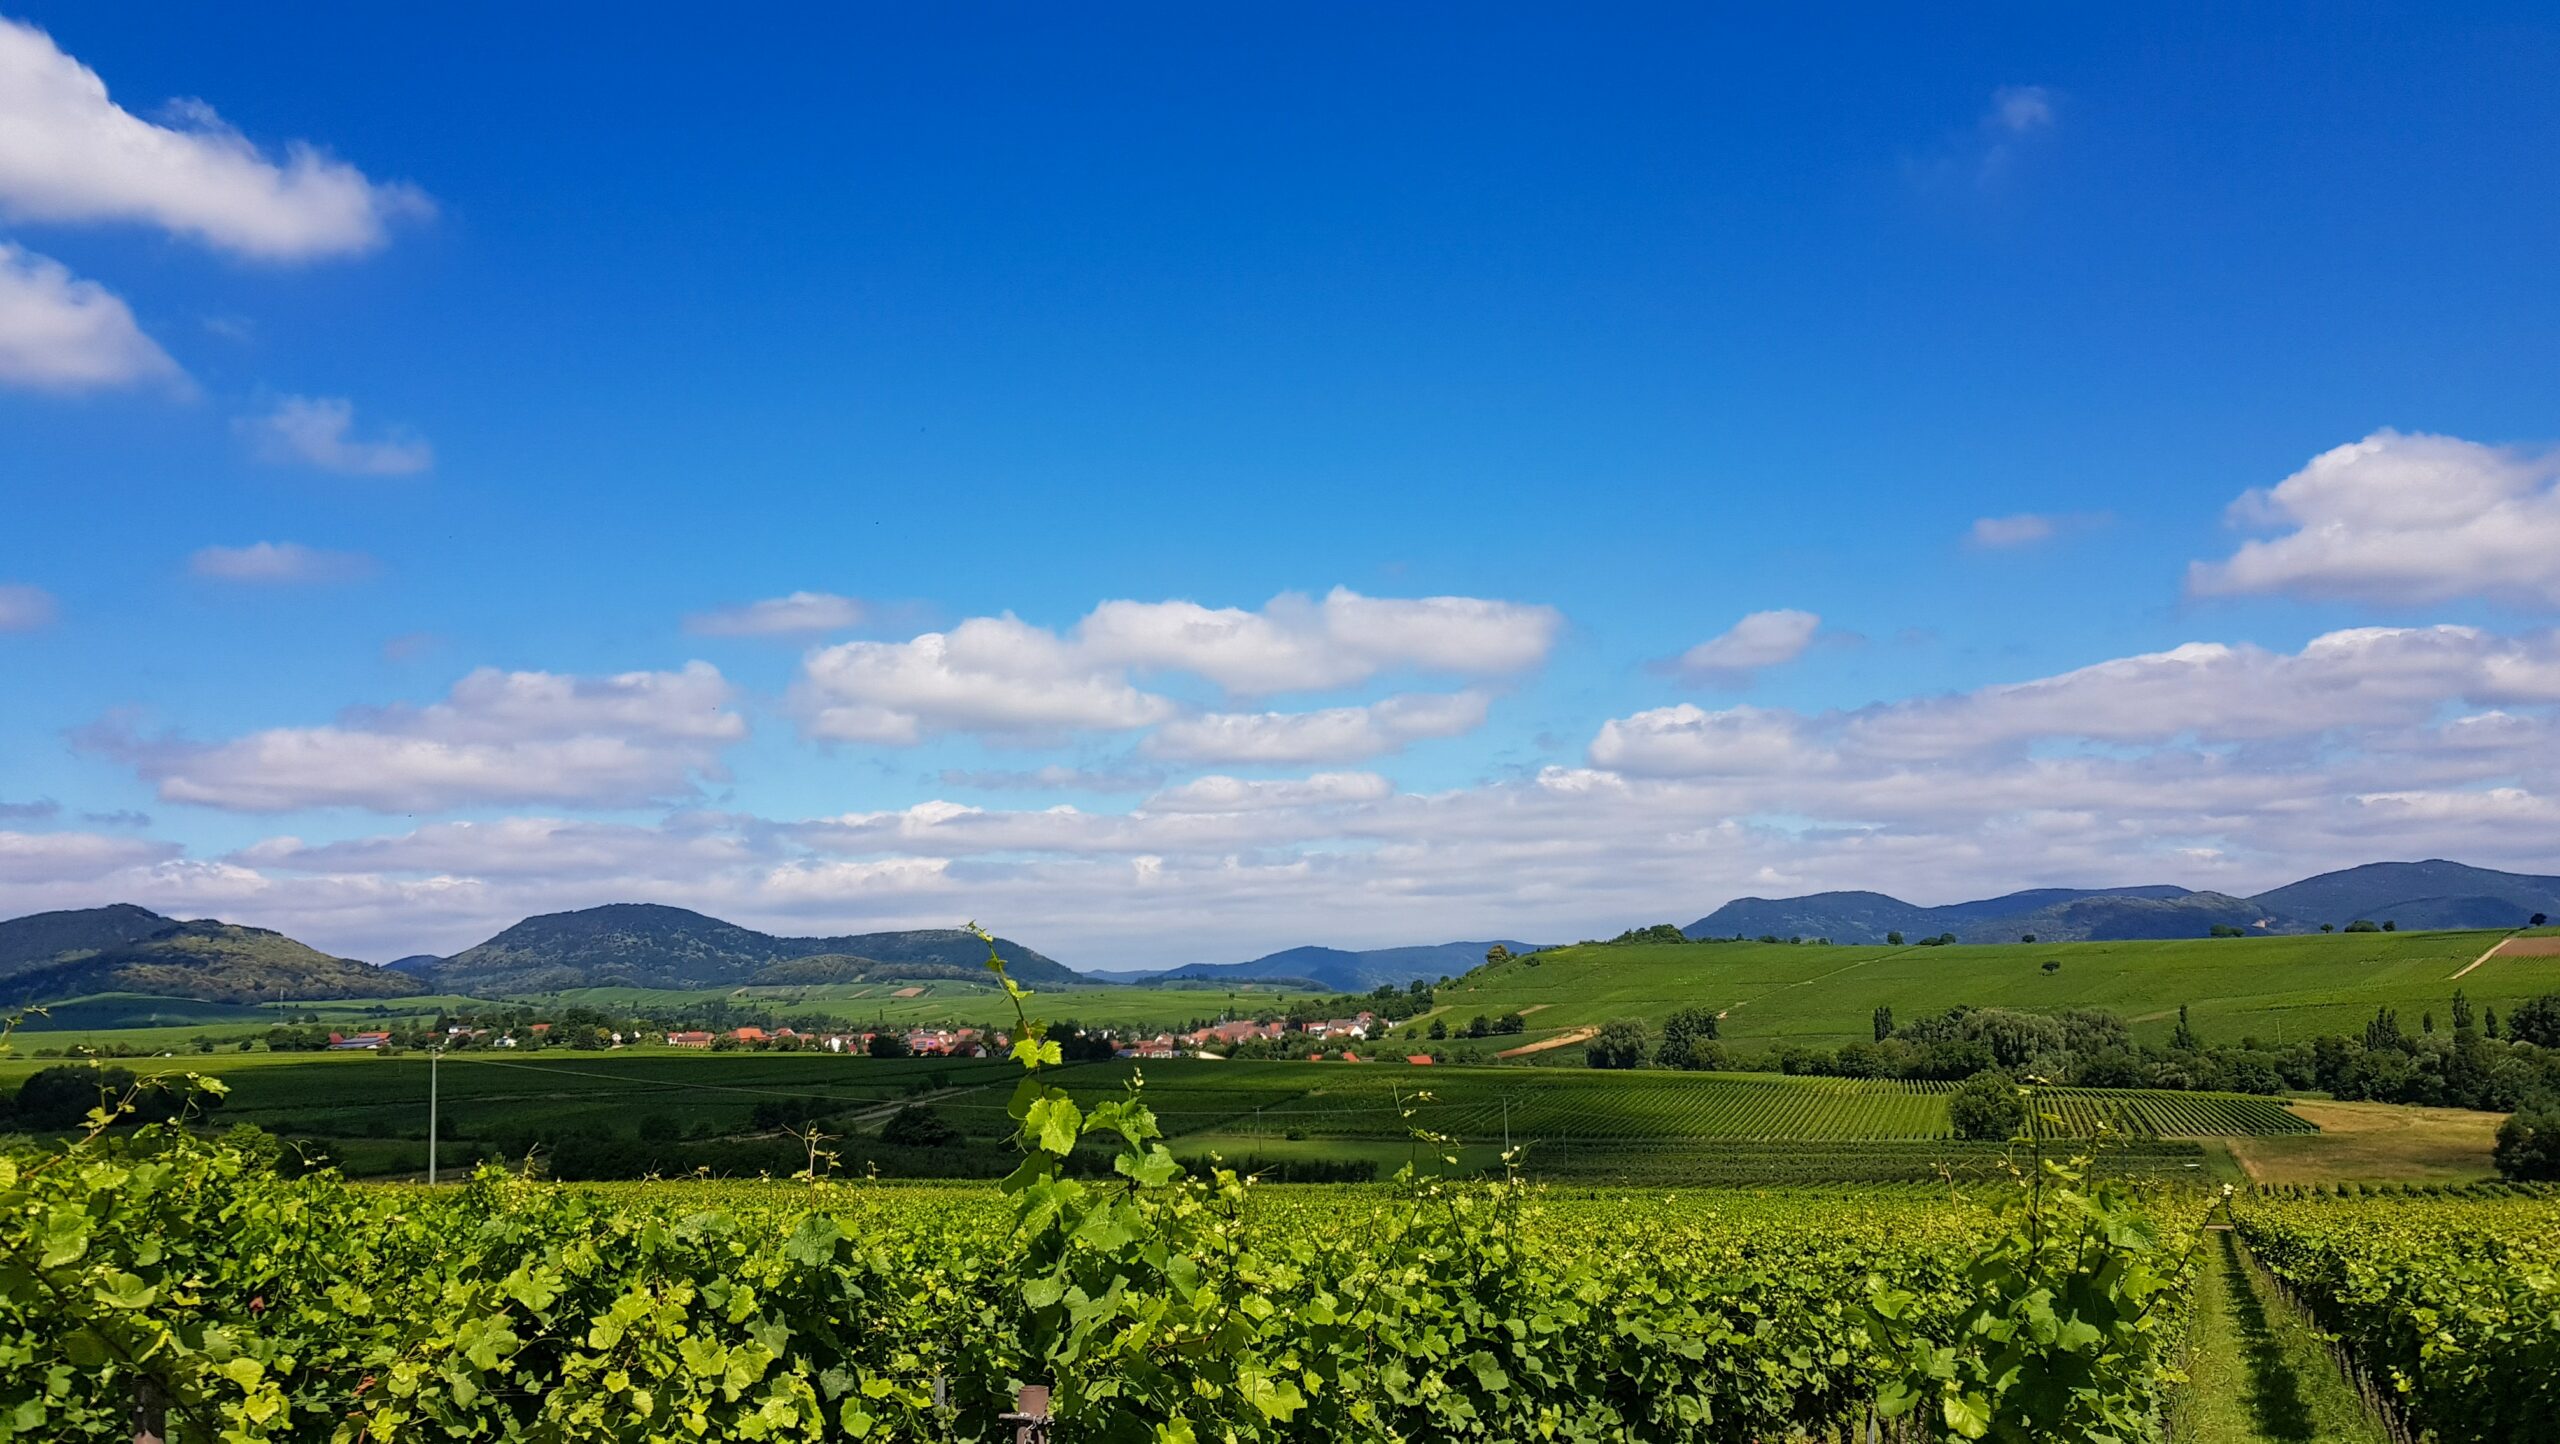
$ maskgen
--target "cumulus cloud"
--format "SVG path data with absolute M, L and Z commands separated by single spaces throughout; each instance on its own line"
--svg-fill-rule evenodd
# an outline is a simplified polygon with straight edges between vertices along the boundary
M 1393 796 L 1394 787 L 1386 777 L 1370 772 L 1327 772 L 1294 779 L 1249 780 L 1214 774 L 1198 778 L 1148 797 L 1142 810 L 1151 813 L 1230 813 L 1351 803 L 1375 803 Z
M 130 868 L 171 858 L 181 850 L 167 843 L 78 832 L 29 833 L 0 830 L 0 886 L 89 882 Z
M 1080 767 L 1053 764 L 1027 769 L 947 769 L 938 775 L 945 785 L 995 791 L 1077 791 L 1099 793 L 1132 793 L 1149 791 L 1161 786 L 1165 775 L 1159 770 L 1129 767 Z
M 1030 737 L 1079 730 L 1129 730 L 1160 722 L 1174 713 L 1172 702 L 1140 691 L 1118 676 L 1099 672 L 1056 634 L 1009 617 L 970 619 L 947 633 L 928 633 L 903 643 L 856 641 L 813 651 L 804 661 L 793 699 L 806 734 L 824 740 L 897 745 L 914 744 L 931 734 L 958 731 Z
M 237 418 L 233 426 L 260 460 L 280 464 L 299 464 L 342 474 L 376 476 L 407 475 L 425 471 L 433 465 L 433 448 L 423 439 L 399 430 L 374 439 L 357 439 L 353 404 L 345 399 L 284 396 L 266 414 Z
M 1550 607 L 1467 597 L 1371 598 L 1337 587 L 1319 601 L 1284 593 L 1254 613 L 1234 608 L 1209 608 L 1187 601 L 1109 601 L 1097 607 L 1075 630 L 1081 652 L 1096 666 L 1180 671 L 1200 676 L 1238 697 L 1335 689 L 1403 668 L 1466 676 L 1497 676 L 1518 673 L 1543 663 L 1562 627 L 1562 616 Z
M 684 620 L 685 631 L 697 635 L 735 637 L 776 636 L 845 630 L 860 625 L 866 617 L 866 606 L 857 599 L 829 593 L 796 591 L 788 595 L 691 614 Z
M 312 548 L 299 543 L 261 541 L 242 546 L 207 546 L 193 553 L 188 564 L 191 575 L 202 579 L 253 585 L 287 585 L 341 582 L 369 576 L 376 566 L 372 558 L 359 553 Z
M 143 736 L 113 721 L 86 728 L 77 739 L 83 749 L 129 765 L 167 800 L 251 813 L 346 807 L 385 812 L 431 812 L 484 804 L 631 806 L 691 795 L 697 777 L 718 775 L 721 751 L 747 734 L 729 683 L 708 663 L 694 662 L 677 671 L 582 677 L 481 668 L 462 679 L 438 704 L 352 709 L 331 725 L 269 729 L 219 743 Z
M 54 392 L 74 392 L 180 379 L 177 364 L 140 328 L 126 302 L 95 282 L 77 278 L 59 263 L 0 240 L 0 384 Z M 5 145 L 6 125 L 0 123 L 0 145 Z
M 2560 606 L 2560 453 L 2535 454 L 2438 435 L 2382 431 L 2324 453 L 2273 487 L 2246 493 L 2231 509 L 2235 523 L 2282 533 L 2245 542 L 2228 560 L 2191 564 L 2188 589 L 2196 595 L 2273 594 L 2382 603 L 2425 603 L 2478 595 L 2542 607 Z
M 1450 694 L 1404 694 L 1369 704 L 1303 712 L 1211 713 L 1178 718 L 1162 726 L 1145 741 L 1142 750 L 1149 756 L 1194 763 L 1282 765 L 1360 760 L 1394 753 L 1415 740 L 1459 736 L 1483 725 L 1490 702 L 1482 692 Z
M 1256 612 L 1207 608 L 1191 602 L 1104 602 L 1065 635 L 1008 616 L 971 619 L 945 633 L 928 633 L 903 643 L 851 641 L 813 651 L 804 660 L 792 699 L 806 735 L 826 740 L 905 745 L 956 731 L 1022 739 L 1079 731 L 1127 731 L 1168 722 L 1180 710 L 1170 698 L 1138 688 L 1133 672 L 1187 672 L 1235 696 L 1339 688 L 1404 670 L 1497 677 L 1542 663 L 1562 625 L 1552 608 L 1472 598 L 1376 599 L 1338 588 L 1319 601 L 1287 593 Z M 1281 714 L 1221 714 L 1191 719 L 1179 737 L 1198 740 L 1219 727 L 1268 733 L 1292 724 L 1303 734 L 1358 725 L 1347 708 L 1319 723 L 1273 723 Z M 1452 734 L 1426 730 L 1479 703 L 1426 704 L 1407 698 L 1384 706 L 1405 738 Z M 1368 752 L 1300 753 L 1300 760 L 1336 760 Z M 1177 738 L 1166 755 L 1195 755 Z
M 1820 617 L 1813 612 L 1781 609 L 1749 613 L 1726 632 L 1698 644 L 1663 665 L 1664 669 L 1693 681 L 1729 684 L 1745 683 L 1760 669 L 1784 664 L 1801 656 L 1812 644 L 1820 630 Z
M 57 605 L 51 594 L 39 587 L 27 584 L 0 584 L 0 633 L 34 631 L 50 625 L 57 616 Z
M 281 159 L 271 158 L 199 100 L 175 103 L 167 125 L 146 121 L 113 102 L 101 77 L 62 51 L 43 30 L 0 18 L 0 212 L 20 221 L 141 223 L 190 237 L 233 254 L 265 261 L 290 261 L 371 250 L 384 242 L 390 220 L 430 210 L 426 197 L 410 186 L 380 184 L 305 142 L 288 144 Z

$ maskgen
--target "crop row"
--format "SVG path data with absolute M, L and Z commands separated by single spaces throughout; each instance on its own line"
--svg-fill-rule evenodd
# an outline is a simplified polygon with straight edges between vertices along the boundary
M 2352 1199 L 2254 1199 L 2237 1215 L 2241 1236 L 2263 1267 L 2339 1341 L 2361 1373 L 2427 1438 L 2545 1444 L 2560 1439 L 2560 1214 L 2560 1199 L 2540 1197 L 2377 1196 Z

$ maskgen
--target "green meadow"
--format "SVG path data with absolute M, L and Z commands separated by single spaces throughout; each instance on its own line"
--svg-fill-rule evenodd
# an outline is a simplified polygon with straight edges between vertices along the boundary
M 2223 939 L 1906 947 L 1763 944 L 1591 945 L 1559 949 L 1478 970 L 1439 993 L 1437 1015 L 1457 1027 L 1476 1014 L 1529 1013 L 1528 1042 L 1623 1016 L 1658 1020 L 1676 1008 L 1703 1007 L 1722 1012 L 1722 1037 L 1744 1043 L 1831 1046 L 1872 1037 L 1872 1010 L 1885 1005 L 1904 1023 L 1959 1003 L 2052 1012 L 2085 1007 L 2115 1011 L 2144 1041 L 2166 1041 L 2182 1004 L 2207 1041 L 2230 1042 L 2252 1035 L 2273 1043 L 2320 1033 L 2356 1034 L 2379 1006 L 2395 1007 L 2412 1033 L 2430 1010 L 2446 1028 L 2454 989 L 2501 1012 L 2536 994 L 2560 991 L 2560 957 L 2493 957 L 2455 982 L 2452 978 L 2508 935 L 2500 932 L 2406 932 Z M 1523 1038 L 1479 1042 L 1516 1048 Z

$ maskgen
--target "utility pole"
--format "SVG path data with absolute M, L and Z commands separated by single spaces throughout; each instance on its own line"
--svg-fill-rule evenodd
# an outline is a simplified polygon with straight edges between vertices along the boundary
M 1508 1119 L 1509 1095 L 1505 1094 L 1501 1097 L 1503 1122 L 1504 1150 L 1507 1155 L 1512 1148 L 1510 1128 Z
M 438 1065 L 443 1047 L 443 1040 L 439 1039 L 436 1047 L 430 1051 L 430 1107 L 427 1172 L 427 1182 L 431 1188 L 437 1181 L 438 1088 Z

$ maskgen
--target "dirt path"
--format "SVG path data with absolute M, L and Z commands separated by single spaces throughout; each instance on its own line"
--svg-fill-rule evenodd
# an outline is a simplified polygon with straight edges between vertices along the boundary
M 2514 938 L 2510 936 L 2499 940 L 2470 963 L 2452 975 L 2448 981 L 2457 981 L 2502 951 Z
M 1588 1042 L 1600 1032 L 1597 1026 L 1585 1026 L 1572 1029 L 1551 1038 L 1501 1051 L 1495 1055 L 1500 1058 L 1512 1058 Z

